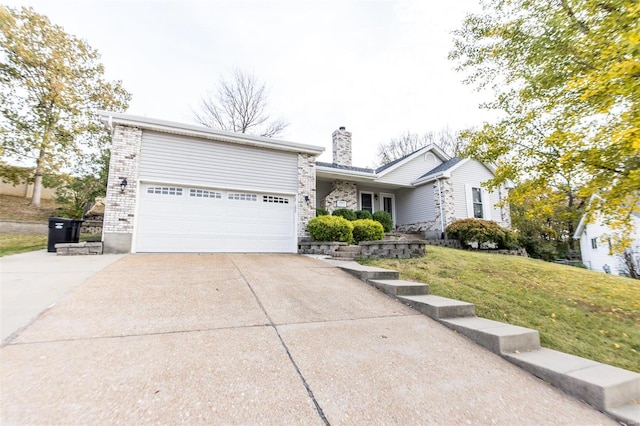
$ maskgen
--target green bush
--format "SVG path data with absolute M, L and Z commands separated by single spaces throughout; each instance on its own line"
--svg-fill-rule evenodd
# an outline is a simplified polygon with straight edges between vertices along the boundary
M 358 243 L 362 241 L 371 241 L 382 240 L 384 237 L 384 229 L 381 223 L 378 222 L 371 219 L 359 219 L 352 222 L 353 228 L 353 237 L 355 242 Z
M 333 216 L 337 216 L 342 217 L 350 221 L 356 220 L 357 218 L 355 212 L 349 209 L 343 208 L 339 209 L 337 209 L 333 212 Z
M 530 257 L 547 261 L 552 262 L 559 258 L 559 254 L 555 244 L 551 241 L 546 241 L 531 237 L 520 236 L 518 239 L 519 244 L 526 249 L 527 253 Z
M 384 211 L 376 211 L 372 216 L 373 220 L 377 221 L 377 222 L 381 223 L 384 229 L 384 232 L 389 232 L 392 230 L 393 226 L 393 222 L 392 218 L 390 214 Z
M 311 237 L 315 241 L 337 241 L 350 243 L 353 238 L 353 227 L 352 223 L 343 217 L 323 215 L 310 220 L 308 224 L 307 229 Z
M 477 242 L 479 246 L 484 243 L 493 243 L 497 245 L 498 249 L 512 249 L 517 248 L 517 239 L 515 233 L 507 229 L 502 227 L 495 222 L 479 219 L 463 219 L 454 222 L 446 228 L 446 232 L 449 238 L 460 240 L 463 245 L 469 245 L 474 242 Z
M 321 208 L 316 208 L 316 217 L 319 216 L 323 216 L 330 215 L 329 211 L 325 209 Z
M 356 216 L 356 219 L 372 219 L 372 215 L 370 212 L 363 210 L 358 210 L 354 212 Z

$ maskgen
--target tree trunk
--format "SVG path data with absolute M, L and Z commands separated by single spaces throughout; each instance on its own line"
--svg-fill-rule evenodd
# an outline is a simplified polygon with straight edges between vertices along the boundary
M 42 188 L 43 172 L 43 165 L 45 157 L 45 150 L 43 147 L 40 152 L 36 165 L 33 194 L 30 204 L 31 207 L 40 207 L 41 201 Z

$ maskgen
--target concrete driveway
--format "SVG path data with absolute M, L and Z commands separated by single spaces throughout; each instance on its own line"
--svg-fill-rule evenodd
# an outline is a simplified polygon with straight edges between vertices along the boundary
M 330 265 L 299 255 L 186 255 L 128 255 L 100 271 L 8 341 L 1 348 L 1 424 L 139 424 L 144 423 L 281 424 L 615 424 L 606 417 L 435 322 Z

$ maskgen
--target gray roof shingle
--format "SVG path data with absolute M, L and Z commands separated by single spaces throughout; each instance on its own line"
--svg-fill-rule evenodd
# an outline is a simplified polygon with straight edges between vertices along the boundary
M 459 157 L 455 157 L 439 165 L 418 178 L 419 179 L 445 171 L 451 168 L 461 161 L 463 159 Z

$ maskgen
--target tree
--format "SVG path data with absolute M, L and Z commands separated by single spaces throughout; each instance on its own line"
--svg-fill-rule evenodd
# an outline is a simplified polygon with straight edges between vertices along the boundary
M 529 180 L 520 183 L 512 190 L 510 196 L 513 201 L 510 205 L 512 227 L 518 231 L 519 243 L 526 248 L 530 256 L 550 260 L 566 257 L 570 254 L 568 250 L 575 250 L 574 234 L 588 200 L 575 195 L 578 190 L 566 182 L 557 182 L 552 186 L 541 186 L 536 180 Z M 549 258 L 544 257 L 549 253 Z
M 619 272 L 623 275 L 635 279 L 640 279 L 640 251 L 636 248 L 628 248 L 618 255 L 621 261 L 621 268 Z
M 407 155 L 425 146 L 432 144 L 438 145 L 444 151 L 449 155 L 453 157 L 458 156 L 462 151 L 464 147 L 463 142 L 456 132 L 452 132 L 447 126 L 437 133 L 429 132 L 421 135 L 414 133 L 408 131 L 396 138 L 392 138 L 389 142 L 379 144 L 377 150 L 377 159 L 380 164 L 385 164 Z
M 60 214 L 66 217 L 81 219 L 84 215 L 93 205 L 97 197 L 104 197 L 106 193 L 108 177 L 110 154 L 110 150 L 106 149 L 96 154 L 92 155 L 90 161 L 85 162 L 85 166 L 76 170 L 77 176 L 65 176 L 65 180 L 64 184 L 60 185 L 56 191 L 56 202 L 61 205 L 61 209 Z
M 0 83 L 0 100 L 2 116 L 0 123 L 3 156 L 10 159 L 35 162 L 34 189 L 31 205 L 39 207 L 44 174 L 56 172 L 80 161 L 83 156 L 95 149 L 102 149 L 110 139 L 109 134 L 94 113 L 100 109 L 122 112 L 127 108 L 131 95 L 123 89 L 120 81 L 110 82 L 104 79 L 104 67 L 99 61 L 101 55 L 84 41 L 66 33 L 61 27 L 51 24 L 48 18 L 38 14 L 31 8 L 14 9 L 0 6 Z
M 205 126 L 233 132 L 254 134 L 265 137 L 273 137 L 281 135 L 289 124 L 281 119 L 272 119 L 267 110 L 268 97 L 265 83 L 258 81 L 254 75 L 245 73 L 236 69 L 230 79 L 221 78 L 216 92 L 210 92 L 201 99 L 199 111 L 194 111 L 193 116 L 196 121 Z
M 636 3 L 623 0 L 485 0 L 482 13 L 467 16 L 461 28 L 455 32 L 454 47 L 449 56 L 467 76 L 465 81 L 480 90 L 492 90 L 494 98 L 485 108 L 501 111 L 501 118 L 494 123 L 487 123 L 481 129 L 468 131 L 462 135 L 469 144 L 465 154 L 482 161 L 498 164 L 495 178 L 487 183 L 493 188 L 508 180 L 535 179 L 540 186 L 551 186 L 562 176 L 567 176 L 583 199 L 596 192 L 601 196 L 587 208 L 590 216 L 597 212 L 613 227 L 624 231 L 623 235 L 630 235 L 632 213 L 640 210 L 640 40 L 639 35 L 640 9 Z M 629 237 L 616 242 L 618 251 L 629 244 Z

